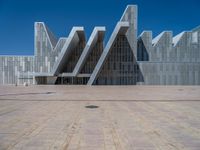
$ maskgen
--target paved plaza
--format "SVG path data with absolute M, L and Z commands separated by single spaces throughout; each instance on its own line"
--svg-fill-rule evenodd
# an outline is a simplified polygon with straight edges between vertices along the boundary
M 16 86 L 0 86 L 0 150 L 46 150 L 50 149 L 55 150 L 144 150 L 200 150 L 200 86 L 65 86 L 61 85 L 57 86 L 30 86 L 26 87 L 20 86 Z

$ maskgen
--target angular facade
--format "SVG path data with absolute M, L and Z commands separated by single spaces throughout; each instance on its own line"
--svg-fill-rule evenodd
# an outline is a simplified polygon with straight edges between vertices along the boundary
M 68 37 L 62 37 L 57 39 L 43 22 L 35 22 L 35 35 L 34 45 L 35 49 L 34 56 L 0 56 L 0 84 L 4 85 L 9 84 L 22 84 L 26 82 L 29 84 L 62 84 L 71 85 L 75 84 L 80 85 L 84 84 L 91 85 L 200 85 L 200 26 L 190 31 L 185 31 L 175 36 L 171 31 L 165 31 L 161 33 L 153 39 L 151 31 L 144 31 L 141 35 L 137 37 L 137 5 L 128 5 L 120 20 L 116 25 L 107 43 L 104 42 L 104 36 L 106 31 L 105 27 L 95 27 L 88 40 L 87 41 L 83 27 L 73 27 Z

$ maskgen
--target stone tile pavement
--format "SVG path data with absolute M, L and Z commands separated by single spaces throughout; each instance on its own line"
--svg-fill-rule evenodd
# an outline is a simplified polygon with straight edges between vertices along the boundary
M 74 150 L 78 149 L 85 150 L 174 150 L 200 150 L 200 86 L 91 86 L 63 86 L 34 86 L 24 87 L 20 86 L 16 87 L 12 86 L 0 86 L 0 150 L 45 150 L 49 149 L 56 150 Z

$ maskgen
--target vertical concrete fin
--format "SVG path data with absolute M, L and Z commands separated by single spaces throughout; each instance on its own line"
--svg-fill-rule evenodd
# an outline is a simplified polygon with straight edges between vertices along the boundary
M 138 10 L 137 5 L 128 5 L 123 14 L 120 20 L 121 21 L 125 22 L 129 22 L 129 28 L 126 34 L 128 40 L 135 57 L 137 60 L 137 20 Z
M 137 47 L 138 45 L 137 50 L 138 50 L 137 53 L 137 60 L 140 61 L 148 61 L 150 57 L 152 49 L 152 32 L 150 31 L 144 31 L 144 33 L 143 31 L 139 37 L 138 36 Z

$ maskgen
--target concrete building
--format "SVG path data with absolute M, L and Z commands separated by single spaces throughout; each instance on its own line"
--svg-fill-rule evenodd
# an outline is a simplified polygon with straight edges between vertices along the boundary
M 106 30 L 105 27 L 95 27 L 91 35 L 87 41 L 83 27 L 73 27 L 68 37 L 62 37 L 57 39 L 43 22 L 35 22 L 35 49 L 34 56 L 0 56 L 0 84 L 22 84 L 26 82 L 29 84 L 77 84 L 100 85 L 178 85 L 200 85 L 200 26 L 190 31 L 185 31 L 175 36 L 174 37 L 172 31 L 164 31 L 152 40 L 152 31 L 145 31 L 137 38 L 137 5 L 128 5 L 121 18 L 114 29 L 107 43 L 104 46 L 104 35 Z

